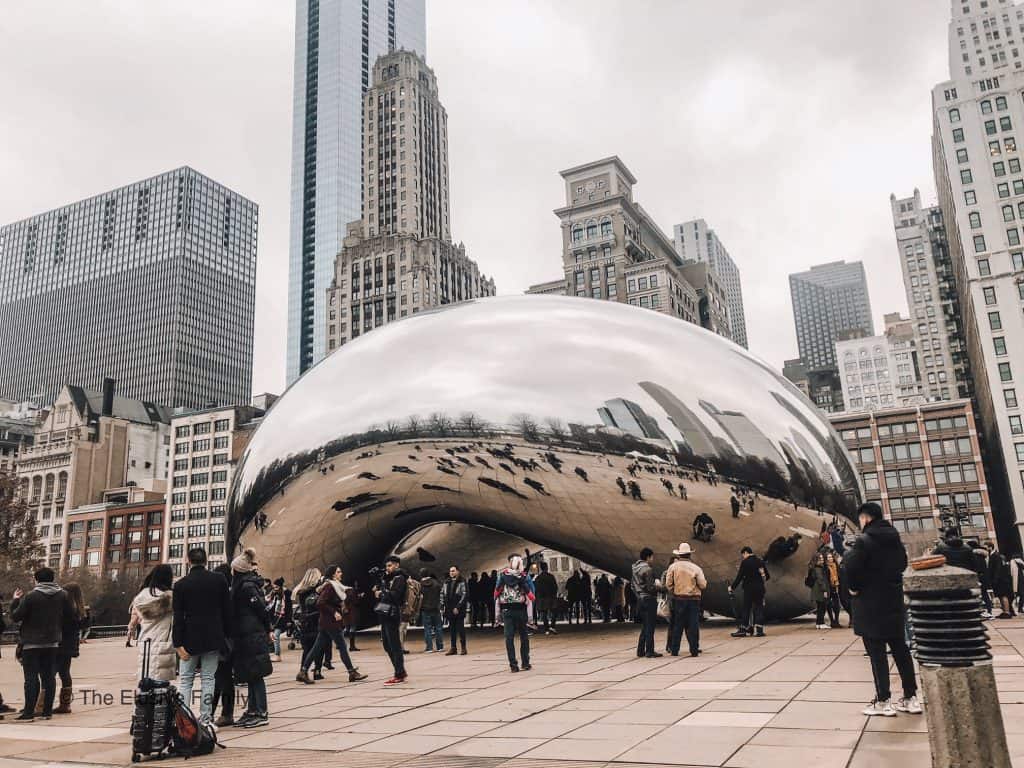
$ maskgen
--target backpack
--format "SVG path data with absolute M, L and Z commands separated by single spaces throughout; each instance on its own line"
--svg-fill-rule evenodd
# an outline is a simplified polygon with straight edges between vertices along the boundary
M 422 601 L 422 586 L 418 580 L 410 578 L 406 578 L 406 590 L 404 602 L 401 611 L 401 620 L 407 622 L 420 613 Z
M 526 602 L 526 596 L 521 579 L 518 579 L 512 583 L 508 583 L 503 580 L 501 592 L 499 596 L 499 603 L 503 605 L 506 604 L 522 604 Z
M 300 631 L 304 634 L 315 634 L 318 628 L 319 615 L 318 602 L 318 592 L 314 589 L 310 589 L 305 594 L 299 606 L 299 619 Z
M 179 696 L 174 713 L 174 730 L 172 736 L 172 754 L 187 758 L 209 754 L 218 746 L 225 748 L 217 739 L 216 730 L 207 722 L 199 720 Z

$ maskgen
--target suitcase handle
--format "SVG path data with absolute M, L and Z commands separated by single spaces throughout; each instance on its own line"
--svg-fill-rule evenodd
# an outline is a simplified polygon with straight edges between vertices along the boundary
M 148 638 L 144 641 L 143 648 L 142 675 L 144 679 L 149 677 L 150 654 L 152 638 Z

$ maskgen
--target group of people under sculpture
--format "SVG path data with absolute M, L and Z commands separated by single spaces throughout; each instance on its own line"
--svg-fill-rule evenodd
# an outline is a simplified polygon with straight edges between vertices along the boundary
M 130 634 L 138 627 L 140 646 L 151 640 L 150 676 L 170 681 L 179 673 L 181 693 L 190 702 L 196 674 L 201 676 L 200 715 L 211 719 L 218 699 L 223 707 L 219 724 L 253 728 L 269 723 L 265 678 L 273 672 L 271 650 L 280 651 L 280 636 L 287 612 L 282 579 L 272 586 L 259 575 L 255 550 L 247 549 L 219 571 L 207 571 L 205 550 L 197 547 L 189 552 L 190 572 L 175 583 L 169 565 L 156 566 L 133 603 Z M 874 674 L 876 698 L 864 711 L 870 715 L 895 716 L 896 712 L 920 713 L 914 671 L 907 640 L 901 577 L 908 560 L 897 530 L 884 519 L 879 505 L 870 502 L 858 510 L 862 531 L 842 558 L 843 575 L 848 586 L 854 631 L 861 637 Z M 449 654 L 466 651 L 465 630 L 468 596 L 466 581 L 454 565 L 443 585 L 428 574 L 417 579 L 408 576 L 397 557 L 389 557 L 372 591 L 383 646 L 394 670 L 386 685 L 398 685 L 407 679 L 401 631 L 411 609 L 436 615 L 436 646 L 441 649 L 441 616 L 447 619 L 451 636 Z M 684 634 L 691 657 L 700 655 L 700 598 L 708 583 L 688 543 L 673 551 L 674 560 L 659 578 L 655 575 L 652 550 L 645 548 L 632 568 L 632 587 L 637 595 L 637 620 L 642 624 L 636 654 L 648 658 L 661 656 L 655 649 L 655 626 L 659 612 L 669 619 L 667 651 L 678 656 Z M 335 646 L 352 682 L 366 678 L 352 663 L 343 629 L 351 624 L 352 590 L 342 583 L 342 569 L 332 564 L 324 573 L 311 569 L 291 594 L 300 617 L 296 630 L 304 648 L 297 680 L 308 685 L 318 677 L 329 646 Z M 61 625 L 67 617 L 68 593 L 55 584 L 53 572 L 45 568 L 36 573 L 37 587 L 27 595 L 16 595 L 10 616 L 19 623 L 23 646 L 26 699 L 22 717 L 33 717 L 37 696 L 46 715 L 53 709 L 55 666 L 35 661 L 56 656 L 61 645 Z M 531 670 L 529 631 L 538 591 L 549 597 L 554 578 L 544 567 L 536 579 L 524 568 L 523 558 L 514 553 L 500 573 L 493 590 L 504 628 L 510 671 Z M 764 636 L 763 613 L 769 570 L 749 547 L 742 548 L 740 568 L 730 590 L 743 586 L 740 626 L 733 636 Z M 891 702 L 886 648 L 892 653 L 903 684 L 903 698 Z M 248 685 L 248 711 L 237 721 L 233 720 L 234 683 Z

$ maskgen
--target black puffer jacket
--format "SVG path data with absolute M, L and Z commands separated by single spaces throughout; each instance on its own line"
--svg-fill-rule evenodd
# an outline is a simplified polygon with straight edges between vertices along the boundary
M 907 565 L 907 557 L 898 532 L 887 520 L 880 519 L 871 521 L 856 539 L 843 560 L 842 566 L 845 573 L 852 599 L 854 631 L 857 635 L 873 639 L 903 638 L 905 630 L 902 574 Z
M 62 635 L 62 626 L 74 613 L 66 593 L 58 585 L 49 582 L 37 584 L 31 591 L 12 601 L 10 615 L 13 620 L 20 623 L 19 634 L 21 642 L 26 649 L 51 647 L 55 648 L 59 646 Z
M 963 543 L 962 539 L 956 538 L 951 538 L 941 542 L 934 548 L 933 553 L 944 555 L 948 565 L 962 568 L 976 573 L 976 564 L 973 551 Z
M 262 588 L 262 579 L 253 573 L 241 574 L 235 573 L 231 590 L 233 625 L 232 629 L 233 649 L 233 668 L 236 682 L 243 683 L 253 682 L 270 675 L 272 671 L 269 649 L 268 635 L 271 625 Z

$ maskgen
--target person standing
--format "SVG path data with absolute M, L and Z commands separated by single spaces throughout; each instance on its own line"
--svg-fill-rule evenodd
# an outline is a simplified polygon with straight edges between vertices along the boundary
M 831 628 L 841 628 L 839 619 L 840 611 L 840 583 L 838 554 L 828 550 L 825 555 L 825 569 L 828 580 L 829 591 L 826 604 Z
M 214 724 L 218 727 L 225 727 L 235 725 L 234 717 L 235 693 L 231 646 L 228 637 L 231 620 L 229 615 L 225 631 L 225 642 L 218 656 L 212 707 L 213 711 L 220 705 L 221 713 Z M 223 563 L 211 571 L 223 580 L 228 589 L 230 611 L 230 596 L 231 570 L 229 564 Z
M 581 593 L 580 578 L 577 570 L 573 570 L 565 583 L 565 592 L 567 600 L 569 604 L 569 615 L 568 620 L 570 624 L 575 616 L 578 624 L 580 620 L 579 611 L 581 599 Z
M 730 498 L 730 504 L 732 516 L 734 518 L 738 518 L 740 510 L 740 503 L 738 499 L 735 494 L 732 494 Z
M 51 720 L 56 686 L 55 680 L 58 650 L 61 642 L 63 625 L 70 622 L 72 610 L 67 594 L 54 582 L 55 574 L 50 568 L 44 567 L 37 570 L 34 575 L 36 585 L 27 595 L 19 588 L 13 594 L 10 613 L 12 620 L 20 623 L 19 638 L 22 649 L 21 661 L 23 669 L 25 702 L 23 711 L 15 720 L 22 721 L 33 721 L 37 701 L 42 694 L 41 719 Z
M 580 585 L 581 591 L 582 613 L 585 623 L 590 625 L 592 621 L 593 587 L 590 573 L 581 568 L 580 571 Z
M 741 560 L 736 577 L 728 589 L 731 596 L 737 587 L 742 585 L 743 595 L 742 608 L 739 615 L 741 626 L 731 635 L 735 637 L 744 637 L 748 635 L 764 637 L 764 610 L 766 594 L 766 582 L 769 577 L 764 562 L 754 554 L 750 545 L 741 548 Z
M 611 596 L 612 586 L 606 574 L 602 574 L 595 582 L 594 589 L 602 616 L 602 622 L 607 623 L 611 621 Z
M 425 645 L 425 653 L 440 652 L 444 650 L 443 637 L 443 623 L 441 609 L 441 594 L 442 586 L 428 569 L 421 569 L 420 574 L 421 591 L 422 599 L 420 608 L 421 622 Z
M 316 601 L 318 634 L 315 642 L 309 652 L 304 655 L 296 680 L 308 684 L 314 683 L 308 673 L 309 667 L 323 657 L 327 648 L 333 643 L 343 664 L 348 671 L 349 682 L 355 682 L 366 678 L 352 663 L 343 633 L 344 617 L 349 608 L 354 591 L 342 583 L 343 572 L 339 565 L 329 565 L 326 571 L 326 580 L 319 586 Z
M 206 569 L 207 557 L 204 547 L 193 547 L 188 551 L 189 573 L 175 583 L 172 590 L 173 600 L 172 642 L 181 663 L 179 689 L 184 700 L 189 707 L 193 706 L 193 689 L 195 674 L 199 671 L 201 679 L 200 718 L 212 719 L 214 689 L 216 685 L 216 672 L 220 655 L 226 644 L 226 629 L 229 624 L 231 607 L 229 589 L 223 577 Z
M 65 613 L 62 624 L 60 644 L 57 653 L 56 671 L 61 684 L 58 707 L 53 710 L 53 714 L 70 714 L 73 697 L 73 684 L 71 674 L 72 659 L 79 656 L 79 644 L 81 640 L 81 631 L 87 619 L 83 593 L 78 583 L 68 583 L 64 587 L 71 610 Z
M 678 656 L 683 632 L 685 631 L 691 657 L 700 655 L 700 602 L 702 591 L 707 588 L 707 581 L 701 568 L 692 562 L 692 548 L 684 541 L 673 553 L 676 559 L 669 567 L 665 580 L 665 588 L 672 602 L 673 630 L 670 639 L 670 649 L 673 656 Z
M 173 611 L 173 596 L 172 592 L 173 572 L 170 565 L 161 564 L 154 567 L 144 580 L 141 590 L 132 601 L 130 621 L 128 627 L 128 636 L 132 637 L 137 627 L 140 631 L 137 638 L 138 654 L 138 679 L 142 679 L 146 650 L 146 641 L 150 640 L 149 677 L 156 680 L 171 681 L 176 677 L 176 656 L 172 635 Z
M 393 668 L 393 675 L 384 685 L 394 685 L 404 682 L 407 678 L 404 662 L 404 655 L 400 637 L 401 614 L 405 603 L 408 577 L 401 568 L 400 558 L 392 555 L 385 560 L 385 572 L 379 585 L 374 588 L 374 595 L 378 602 L 375 609 L 381 624 L 381 634 L 382 644 L 391 661 Z
M 825 619 L 829 589 L 828 577 L 823 554 L 818 552 L 813 557 L 808 569 L 806 583 L 809 587 L 812 601 L 816 608 L 816 628 L 820 630 L 829 629 L 829 625 L 825 624 Z
M 487 576 L 486 586 L 481 588 L 482 599 L 484 599 L 488 617 L 491 627 L 494 628 L 496 624 L 498 615 L 496 602 L 493 595 L 498 579 L 498 574 L 497 570 L 492 570 Z
M 267 598 L 268 611 L 271 617 L 274 649 L 273 662 L 282 662 L 281 651 L 281 636 L 290 629 L 292 620 L 292 592 L 284 587 L 285 581 L 283 577 L 278 577 L 273 583 Z
M 480 581 L 476 572 L 472 572 L 467 582 L 467 590 L 470 606 L 471 615 L 470 617 L 471 625 L 474 629 L 480 624 L 481 616 Z
M 881 507 L 877 503 L 869 502 L 858 508 L 858 516 L 862 531 L 850 548 L 843 562 L 853 606 L 853 625 L 855 633 L 860 636 L 871 663 L 876 697 L 862 712 L 869 716 L 895 716 L 896 711 L 918 714 L 923 712 L 916 696 L 917 688 L 913 662 L 906 642 L 903 588 L 903 572 L 907 565 L 907 556 L 898 532 L 884 517 Z M 891 702 L 889 667 L 886 651 L 888 645 L 901 678 L 904 696 L 895 703 Z
M 625 593 L 625 585 L 623 579 L 616 575 L 611 585 L 610 606 L 611 615 L 613 619 L 620 623 L 624 621 Z
M 527 629 L 527 602 L 536 598 L 530 590 L 527 577 L 523 569 L 523 559 L 518 555 L 511 555 L 508 564 L 497 579 L 493 597 L 500 607 L 506 650 L 511 672 L 531 670 L 529 635 Z M 521 667 L 517 660 L 514 640 L 518 634 L 520 642 Z
M 988 560 L 988 579 L 994 595 L 999 602 L 1001 611 L 995 618 L 1002 619 L 1008 619 L 1013 617 L 1015 613 L 1012 603 L 1013 590 L 1011 569 L 1007 560 L 1002 553 L 988 544 L 989 555 Z
M 351 589 L 351 598 L 348 602 L 347 611 L 344 615 L 343 621 L 344 625 L 343 635 L 348 641 L 348 649 L 350 653 L 360 651 L 356 644 L 356 640 L 362 608 L 366 598 L 365 592 L 361 588 L 357 580 Z
M 445 583 L 442 595 L 443 612 L 449 623 L 450 635 L 450 647 L 446 655 L 457 655 L 457 639 L 461 647 L 461 654 L 466 656 L 467 652 L 465 621 L 469 594 L 467 584 L 456 565 L 452 565 L 449 569 L 449 575 Z
M 982 619 L 993 619 L 993 603 L 990 593 L 991 585 L 989 577 L 989 550 L 981 545 L 977 540 L 973 540 L 970 544 L 974 558 L 975 570 L 978 575 L 981 587 L 981 596 L 984 608 Z
M 554 614 L 556 606 L 558 587 L 555 577 L 550 572 L 548 563 L 543 561 L 540 564 L 540 571 L 535 580 L 537 612 L 539 620 L 544 621 L 544 634 L 557 634 L 554 625 Z
M 251 728 L 266 726 L 269 722 L 269 716 L 265 678 L 271 674 L 273 669 L 268 647 L 272 640 L 270 616 L 268 612 L 262 582 L 256 571 L 257 563 L 255 549 L 247 548 L 230 563 L 233 575 L 231 588 L 233 660 L 235 682 L 248 684 L 248 705 L 246 713 L 236 723 L 236 727 Z
M 657 616 L 657 606 L 658 584 L 654 574 L 652 563 L 654 554 L 652 549 L 645 547 L 639 552 L 639 559 L 632 566 L 632 587 L 636 595 L 636 610 L 638 618 L 642 624 L 637 647 L 637 657 L 657 658 L 663 655 L 655 651 L 655 628 Z

